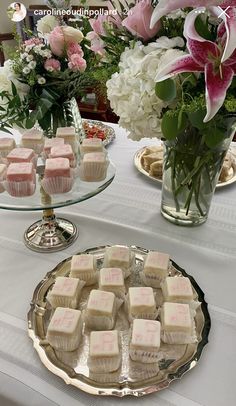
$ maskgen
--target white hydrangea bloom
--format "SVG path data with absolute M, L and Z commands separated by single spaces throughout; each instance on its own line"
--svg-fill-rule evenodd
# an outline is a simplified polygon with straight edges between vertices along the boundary
M 183 46 L 183 40 L 179 37 L 171 39 L 163 37 L 154 42 L 145 46 L 138 41 L 133 48 L 127 48 L 121 56 L 119 66 L 119 73 L 115 73 L 107 83 L 107 93 L 112 108 L 119 117 L 119 125 L 129 131 L 129 138 L 137 141 L 144 137 L 152 138 L 157 137 L 161 137 L 161 117 L 163 108 L 167 107 L 169 104 L 161 100 L 155 95 L 155 76 L 162 65 L 168 63 L 175 58 L 183 54 L 183 52 L 172 47 Z
M 6 91 L 10 94 L 12 93 L 11 82 L 13 82 L 16 87 L 18 93 L 21 98 L 23 98 L 29 91 L 29 86 L 26 84 L 20 82 L 17 78 L 18 78 L 13 69 L 13 64 L 11 60 L 10 59 L 5 62 L 3 67 L 0 67 L 0 92 L 5 91 Z M 0 104 L 3 105 L 6 103 L 6 100 L 0 99 Z

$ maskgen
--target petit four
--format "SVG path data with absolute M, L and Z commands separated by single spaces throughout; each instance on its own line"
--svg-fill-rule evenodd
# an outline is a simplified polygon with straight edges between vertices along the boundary
M 165 302 L 161 309 L 161 324 L 162 328 L 161 337 L 162 341 L 168 344 L 185 344 L 192 343 L 197 341 L 195 330 L 194 316 L 195 312 L 191 311 L 189 304 L 181 304 L 177 303 Z
M 103 144 L 101 139 L 97 138 L 86 138 L 88 139 L 83 139 L 82 143 L 80 146 L 80 151 L 81 155 L 94 152 L 104 152 L 104 149 Z
M 146 285 L 151 286 L 155 288 L 159 288 L 161 283 L 168 275 L 169 265 L 170 261 L 170 257 L 168 254 L 155 251 L 150 251 L 147 255 L 146 259 L 145 259 L 143 271 L 142 275 L 143 281 Z
M 51 158 L 46 159 L 45 166 L 44 178 L 42 180 L 41 184 L 47 194 L 51 195 L 52 194 L 65 193 L 70 191 L 73 185 L 74 181 L 74 177 L 71 169 L 69 160 L 66 158 Z
M 49 156 L 51 158 L 59 158 L 61 157 L 69 159 L 71 168 L 72 167 L 75 167 L 76 163 L 75 156 L 72 149 L 71 145 L 67 144 L 65 144 L 61 145 L 52 147 Z
M 88 363 L 90 371 L 100 373 L 107 373 L 115 371 L 120 367 L 121 363 L 121 355 L 119 337 L 118 330 L 112 331 L 92 331 L 90 335 L 89 350 L 89 359 Z
M 70 276 L 85 281 L 86 285 L 86 286 L 94 284 L 97 280 L 96 263 L 95 258 L 90 254 L 79 254 L 81 255 L 76 255 L 72 256 Z
M 21 146 L 23 147 L 32 149 L 38 154 L 42 151 L 44 143 L 44 139 L 43 132 L 37 129 L 33 129 L 35 128 L 28 130 L 22 135 L 21 142 Z
M 122 269 L 118 268 L 102 268 L 99 273 L 99 288 L 100 290 L 113 292 L 116 296 L 121 297 L 123 297 L 125 293 L 125 289 L 124 278 Z
M 9 163 L 15 163 L 32 162 L 36 167 L 37 157 L 33 149 L 27 148 L 15 148 L 7 155 L 7 159 Z
M 90 293 L 88 300 L 85 317 L 86 326 L 93 330 L 110 330 L 114 327 L 117 308 L 114 293 L 94 289 Z
M 4 184 L 5 188 L 9 194 L 15 197 L 23 197 L 32 195 L 34 193 L 36 185 L 36 176 L 34 167 L 32 162 L 22 162 L 18 163 L 10 163 L 7 169 L 6 176 L 6 181 Z
M 61 307 L 57 307 L 50 321 L 47 331 L 46 338 L 51 346 L 56 349 L 64 351 L 73 351 L 77 349 L 80 343 L 82 335 L 82 328 L 83 324 L 81 311 L 73 309 Z
M 5 188 L 4 187 L 3 181 L 5 180 L 7 171 L 7 166 L 4 164 L 0 164 L 0 193 L 4 192 Z
M 95 152 L 93 153 L 87 153 L 83 156 L 83 160 L 81 161 L 80 170 L 80 176 L 82 180 L 90 182 L 96 182 L 104 180 L 106 176 L 108 164 L 109 162 L 107 159 L 106 154 L 102 152 Z
M 82 289 L 85 283 L 77 278 L 61 277 L 57 277 L 54 284 L 52 288 L 47 295 L 47 299 L 53 308 L 60 307 L 77 308 L 80 297 L 81 297 Z
M 164 301 L 167 302 L 190 303 L 189 302 L 193 301 L 194 298 L 193 291 L 189 278 L 185 277 L 167 277 L 163 282 L 161 285 Z
M 57 128 L 56 137 L 64 139 L 65 144 L 70 144 L 75 154 L 76 153 L 77 155 L 78 151 L 78 145 L 76 132 L 74 127 L 70 126 L 72 127 L 59 127 Z
M 134 256 L 131 251 L 129 247 L 123 246 L 113 246 L 109 247 L 106 247 L 105 251 L 103 267 L 115 267 L 120 268 L 122 269 L 124 274 L 124 278 L 126 278 L 130 275 L 134 261 Z
M 56 146 L 60 146 L 64 145 L 64 139 L 60 138 L 46 138 L 45 140 L 44 147 L 43 152 L 44 150 L 44 157 L 47 158 L 48 158 L 51 151 L 51 148 Z
M 4 138 L 0 138 L 0 157 L 5 158 L 10 152 L 10 151 L 16 147 L 16 144 L 14 139 L 9 137 L 2 137 Z
M 159 350 L 160 346 L 160 336 L 161 326 L 159 321 L 151 320 L 135 319 L 133 322 L 131 340 L 130 342 L 129 353 L 132 360 L 147 363 L 153 363 L 158 361 Z
M 156 303 L 153 290 L 151 287 L 130 287 L 128 293 L 128 308 L 129 314 L 131 319 L 155 319 L 157 316 L 157 312 Z

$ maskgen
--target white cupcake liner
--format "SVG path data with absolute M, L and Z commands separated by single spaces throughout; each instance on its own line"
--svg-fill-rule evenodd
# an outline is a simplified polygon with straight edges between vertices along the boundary
M 120 298 L 115 298 L 115 303 L 112 315 L 111 316 L 97 315 L 90 315 L 86 308 L 85 313 L 85 321 L 86 327 L 92 330 L 100 331 L 111 330 L 113 329 L 116 321 L 117 315 L 119 309 L 123 303 L 123 300 L 119 299 Z
M 36 185 L 36 183 L 31 181 L 16 182 L 12 181 L 5 181 L 1 183 L 4 188 L 11 196 L 16 197 L 24 197 L 33 195 L 35 191 Z
M 50 345 L 54 348 L 58 350 L 65 351 L 75 351 L 78 347 L 82 338 L 82 330 L 83 324 L 82 319 L 81 317 L 78 328 L 74 335 L 69 336 L 68 334 L 66 335 L 51 335 L 47 333 L 46 338 L 46 339 Z
M 119 376 L 120 375 L 119 366 L 117 371 L 110 372 L 107 370 L 106 369 L 105 373 L 101 372 L 96 372 L 90 371 L 89 374 L 89 378 L 94 381 L 96 382 L 105 383 L 111 383 L 118 382 Z
M 104 166 L 102 166 L 96 162 L 95 163 L 91 163 L 87 169 L 85 170 L 83 161 L 81 161 L 79 169 L 79 176 L 82 181 L 91 182 L 98 182 L 103 180 L 106 178 L 107 170 L 107 169 L 109 165 L 109 161 L 107 159 Z
M 158 363 L 153 363 L 147 364 L 135 361 L 132 361 L 130 358 L 129 363 L 129 376 L 134 380 L 142 380 L 151 378 L 157 375 L 159 371 L 159 367 Z
M 4 182 L 5 181 L 0 181 L 0 193 L 3 193 L 5 191 Z
M 65 177 L 60 176 L 56 177 L 52 177 L 46 178 L 44 177 L 41 182 L 41 184 L 45 192 L 50 195 L 57 194 L 65 193 L 69 192 L 72 188 L 74 181 L 74 176 L 69 177 Z
M 153 275 L 149 275 L 145 274 L 142 270 L 142 272 L 140 272 L 141 281 L 147 286 L 155 288 L 159 288 L 161 287 L 161 283 L 163 283 L 165 279 L 165 277 Z
M 49 291 L 46 298 L 53 308 L 59 307 L 63 307 L 75 309 L 77 308 L 82 294 L 82 290 L 85 285 L 85 283 L 84 281 L 80 281 L 78 285 L 77 290 L 75 297 L 72 298 L 64 296 L 54 296 L 51 291 Z
M 136 349 L 130 348 L 129 351 L 130 358 L 134 361 L 141 362 L 148 364 L 156 363 L 157 362 L 163 358 L 163 356 L 162 352 L 158 349 L 154 351 L 150 351 L 141 349 Z
M 96 271 L 86 272 L 73 272 L 71 271 L 69 275 L 70 277 L 75 278 L 79 278 L 80 280 L 85 282 L 85 286 L 90 286 L 95 284 L 96 283 L 97 283 L 98 278 L 98 274 Z
M 121 354 L 119 354 L 119 355 L 107 357 L 99 357 L 95 358 L 89 357 L 88 364 L 89 370 L 96 373 L 107 373 L 111 372 L 116 371 L 118 370 L 121 364 Z

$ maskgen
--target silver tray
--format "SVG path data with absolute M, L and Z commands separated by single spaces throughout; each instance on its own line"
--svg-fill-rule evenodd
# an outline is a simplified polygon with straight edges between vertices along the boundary
M 174 380 L 180 378 L 197 364 L 202 352 L 203 348 L 207 343 L 211 324 L 206 302 L 204 298 L 204 294 L 194 279 L 175 263 L 171 260 L 170 275 L 175 276 L 185 276 L 190 279 L 196 298 L 201 303 L 196 312 L 195 322 L 198 342 L 194 344 L 184 345 L 172 345 L 162 344 L 162 351 L 166 354 L 159 364 L 160 369 L 158 373 L 153 370 L 152 363 L 145 368 L 144 364 L 131 361 L 128 354 L 129 330 L 129 324 L 122 307 L 119 311 L 115 328 L 121 330 L 122 352 L 122 366 L 120 371 L 108 374 L 90 374 L 87 364 L 88 352 L 88 331 L 84 330 L 82 343 L 78 350 L 73 352 L 60 352 L 53 349 L 45 339 L 47 327 L 52 313 L 52 309 L 46 300 L 47 293 L 57 276 L 65 276 L 69 275 L 71 256 L 57 265 L 52 271 L 48 272 L 43 280 L 39 283 L 34 292 L 28 317 L 28 333 L 41 360 L 48 370 L 61 377 L 67 384 L 71 384 L 88 393 L 99 395 L 112 395 L 121 397 L 126 395 L 141 396 L 164 389 Z M 134 246 L 130 246 L 135 255 L 135 270 L 126 282 L 127 286 L 140 286 L 140 271 L 148 250 Z M 90 253 L 96 256 L 98 268 L 101 268 L 104 255 L 105 247 L 88 248 L 84 253 Z M 83 311 L 89 292 L 95 286 L 84 289 L 79 308 Z
M 110 144 L 115 138 L 115 131 L 112 127 L 107 125 L 100 121 L 93 120 L 87 119 L 82 119 L 83 123 L 85 122 L 90 125 L 98 127 L 99 129 L 104 131 L 105 133 L 106 138 L 103 141 L 103 145 L 106 146 Z
M 144 169 L 143 164 L 143 156 L 147 147 L 143 147 L 135 153 L 134 158 L 134 164 L 138 171 L 143 174 L 150 179 L 156 182 L 157 183 L 162 184 L 162 177 L 156 177 L 152 176 Z M 223 182 L 219 181 L 216 186 L 216 188 L 220 188 L 226 186 L 227 186 L 235 182 L 236 182 L 236 147 L 231 146 L 229 152 L 231 153 L 233 162 L 231 169 L 230 167 L 228 178 Z

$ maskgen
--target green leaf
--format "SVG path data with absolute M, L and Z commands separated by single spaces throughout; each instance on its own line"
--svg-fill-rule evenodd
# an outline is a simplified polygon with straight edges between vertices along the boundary
M 204 17 L 206 16 L 200 15 L 196 17 L 195 24 L 195 28 L 198 34 L 202 36 L 204 38 L 211 41 L 214 41 L 213 35 L 211 33 L 208 29 L 208 20 L 205 18 Z
M 205 137 L 205 143 L 208 147 L 213 148 L 223 141 L 226 136 L 226 133 L 224 129 L 218 128 L 209 127 L 207 131 L 204 131 Z
M 16 96 L 17 94 L 17 90 L 15 85 L 12 81 L 11 83 L 11 87 L 13 96 Z
M 206 125 L 203 121 L 204 118 L 206 114 L 206 110 L 205 109 L 201 109 L 194 112 L 188 112 L 188 116 L 189 120 L 193 126 L 194 127 L 200 130 L 204 129 L 206 126 Z
M 156 95 L 162 100 L 163 100 L 167 102 L 172 101 L 176 96 L 176 87 L 175 82 L 171 79 L 167 79 L 163 81 L 156 83 L 155 88 Z
M 35 120 L 30 119 L 32 118 L 27 118 L 25 123 L 25 127 L 28 129 L 32 128 L 34 126 L 35 122 Z
M 178 128 L 179 113 L 177 113 L 173 115 L 168 114 L 168 113 L 169 112 L 165 113 L 162 119 L 161 126 L 162 132 L 164 136 L 167 140 L 172 140 L 176 137 L 177 137 L 180 132 L 184 130 L 187 121 L 185 115 L 182 116 L 180 128 Z

